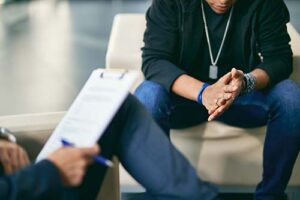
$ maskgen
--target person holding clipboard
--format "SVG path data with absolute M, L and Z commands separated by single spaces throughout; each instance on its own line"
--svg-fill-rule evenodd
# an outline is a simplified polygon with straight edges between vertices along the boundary
M 17 144 L 15 139 L 11 140 L 11 138 L 15 138 L 13 134 L 9 131 L 1 127 L 0 138 L 0 199 L 3 200 L 25 199 L 23 200 L 40 199 L 59 199 L 60 193 L 64 190 L 63 188 L 79 186 L 81 182 L 87 166 L 91 163 L 92 157 L 98 154 L 100 150 L 98 145 L 88 148 L 75 148 L 71 147 L 65 148 L 60 148 L 48 156 L 48 158 L 34 165 L 29 165 L 29 161 L 27 153 L 22 147 Z
M 113 155 L 117 156 L 124 167 L 134 178 L 146 188 L 146 192 L 136 197 L 136 199 L 147 200 L 167 200 L 171 199 L 190 200 L 217 200 L 217 191 L 214 186 L 199 179 L 194 168 L 190 164 L 184 156 L 173 146 L 161 128 L 157 125 L 141 103 L 135 97 L 130 94 L 125 100 L 115 115 L 98 143 L 101 148 L 101 154 L 106 158 L 111 159 Z M 99 149 L 95 147 L 85 149 L 81 149 L 68 146 L 61 148 L 49 155 L 47 159 L 35 164 L 19 170 L 14 172 L 10 171 L 11 174 L 0 177 L 0 200 L 13 199 L 95 199 L 103 180 L 107 167 L 91 161 L 94 156 L 99 153 Z M 79 171 L 74 179 L 67 175 L 70 171 L 68 167 Z M 27 162 L 23 162 L 24 166 L 28 164 L 28 159 Z

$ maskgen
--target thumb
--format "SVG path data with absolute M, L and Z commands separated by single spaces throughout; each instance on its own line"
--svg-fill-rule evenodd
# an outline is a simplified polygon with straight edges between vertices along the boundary
M 238 72 L 236 68 L 232 68 L 231 73 L 233 78 L 238 78 L 238 73 L 236 72 Z
M 80 148 L 80 151 L 83 156 L 91 156 L 96 155 L 100 153 L 100 148 L 97 144 L 91 147 L 85 148 Z
M 228 73 L 221 77 L 220 80 L 223 84 L 228 84 L 230 81 L 232 77 L 232 76 L 231 72 L 228 72 Z

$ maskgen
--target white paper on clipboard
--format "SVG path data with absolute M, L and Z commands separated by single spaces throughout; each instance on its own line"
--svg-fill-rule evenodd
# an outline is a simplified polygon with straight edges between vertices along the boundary
M 98 69 L 93 72 L 78 95 L 66 114 L 56 128 L 46 143 L 36 159 L 37 162 L 47 157 L 49 153 L 50 153 L 62 146 L 61 141 L 62 138 L 72 143 L 77 147 L 89 147 L 94 145 L 99 140 L 112 119 L 129 93 L 129 90 L 138 78 L 138 72 L 134 71 L 120 70 L 110 70 Z

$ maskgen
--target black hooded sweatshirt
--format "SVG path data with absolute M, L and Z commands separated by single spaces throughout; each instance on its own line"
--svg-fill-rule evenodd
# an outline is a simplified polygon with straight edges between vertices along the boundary
M 216 81 L 209 78 L 209 67 L 211 63 L 209 56 L 209 52 L 204 27 L 201 8 L 201 0 L 154 0 L 146 15 L 147 27 L 144 35 L 144 39 L 142 70 L 147 80 L 151 80 L 161 84 L 170 92 L 173 83 L 180 75 L 187 74 L 201 81 L 212 83 Z M 256 68 L 262 69 L 269 75 L 270 79 L 269 87 L 273 86 L 280 81 L 288 78 L 292 71 L 292 51 L 289 43 L 290 39 L 288 34 L 286 25 L 289 21 L 289 13 L 283 0 L 237 0 L 234 6 L 233 14 L 228 33 L 220 58 L 217 64 L 218 68 L 218 77 L 222 76 L 234 67 L 241 70 L 245 73 L 249 72 Z M 215 14 L 204 0 L 204 6 L 207 19 L 214 58 L 215 58 L 223 36 L 230 11 L 224 14 Z

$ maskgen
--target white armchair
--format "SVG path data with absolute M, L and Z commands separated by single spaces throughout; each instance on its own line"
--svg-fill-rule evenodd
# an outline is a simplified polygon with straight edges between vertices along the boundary
M 204 179 L 219 184 L 221 192 L 253 192 L 256 185 L 261 180 L 262 168 L 262 152 L 265 133 L 265 127 L 261 127 L 252 129 L 245 129 L 229 126 L 219 122 L 203 123 L 197 126 L 181 130 L 171 130 L 171 139 L 197 169 L 199 175 Z M 143 35 L 146 25 L 144 14 L 120 14 L 115 16 L 106 57 L 106 68 L 117 68 L 136 69 L 140 70 L 141 66 L 141 48 L 143 45 Z M 300 36 L 289 23 L 288 30 L 292 39 L 292 46 L 294 53 L 294 71 L 292 78 L 300 83 Z M 294 199 L 300 199 L 299 193 L 300 187 L 300 164 L 299 159 L 295 166 L 288 190 L 289 194 Z M 120 168 L 120 175 L 121 185 L 137 190 L 138 184 L 128 175 L 124 169 Z M 143 77 L 141 74 L 141 81 Z

